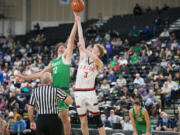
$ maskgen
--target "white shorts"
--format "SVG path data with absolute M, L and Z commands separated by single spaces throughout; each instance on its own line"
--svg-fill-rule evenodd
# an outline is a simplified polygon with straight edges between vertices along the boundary
M 88 110 L 90 113 L 96 115 L 94 114 L 99 114 L 99 111 L 97 97 L 95 92 L 94 90 L 92 91 L 75 91 L 74 94 L 75 100 L 77 111 L 79 116 L 85 116 L 87 113 Z

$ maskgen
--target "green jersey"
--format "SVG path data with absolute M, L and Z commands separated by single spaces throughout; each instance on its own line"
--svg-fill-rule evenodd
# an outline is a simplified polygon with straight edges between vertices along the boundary
M 140 110 L 140 114 L 138 116 L 136 113 L 133 107 L 133 114 L 136 124 L 143 124 L 141 125 L 145 124 L 146 126 L 146 122 L 145 117 L 144 117 L 142 112 L 143 108 L 141 106 Z
M 65 61 L 63 57 L 64 56 L 59 57 L 58 59 L 52 60 L 50 65 L 51 65 L 52 70 L 53 84 L 54 87 L 63 88 L 69 88 L 70 80 L 70 65 L 65 63 L 64 61 Z

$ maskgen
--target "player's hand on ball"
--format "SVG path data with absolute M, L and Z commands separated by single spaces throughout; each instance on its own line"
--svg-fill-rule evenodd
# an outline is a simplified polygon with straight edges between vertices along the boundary
M 78 22 L 80 22 L 80 12 L 74 12 L 75 17 L 75 21 Z

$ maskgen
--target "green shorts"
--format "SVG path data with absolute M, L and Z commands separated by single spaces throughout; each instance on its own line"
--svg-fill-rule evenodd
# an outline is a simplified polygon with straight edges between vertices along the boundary
M 145 135 L 146 131 L 146 125 L 136 124 L 136 128 L 138 133 L 138 135 L 142 135 L 143 132 Z M 151 130 L 151 124 L 150 127 L 149 132 L 152 133 Z
M 58 103 L 58 110 L 60 111 L 65 109 L 69 109 L 69 105 L 63 101 L 61 100 L 59 100 Z M 70 95 L 70 90 L 62 90 L 68 95 Z

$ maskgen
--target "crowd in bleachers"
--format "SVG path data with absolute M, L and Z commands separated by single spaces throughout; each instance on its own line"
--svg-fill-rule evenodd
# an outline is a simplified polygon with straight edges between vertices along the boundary
M 169 107 L 174 103 L 176 95 L 179 91 L 180 69 L 180 39 L 177 39 L 175 34 L 167 31 L 166 25 L 164 25 L 164 31 L 151 40 L 130 44 L 128 37 L 133 36 L 134 37 L 148 35 L 154 36 L 154 31 L 147 26 L 145 28 L 140 35 L 140 31 L 134 26 L 126 38 L 122 39 L 117 30 L 111 30 L 105 33 L 105 35 L 97 34 L 89 40 L 89 36 L 92 37 L 92 33 L 99 31 L 99 28 L 94 25 L 85 30 L 86 39 L 87 37 L 86 44 L 91 46 L 95 43 L 100 43 L 104 44 L 105 50 L 105 55 L 102 59 L 105 64 L 103 69 L 99 74 L 96 81 L 96 87 L 101 114 L 101 118 L 106 128 L 121 128 L 125 130 L 129 130 L 133 128 L 129 119 L 128 110 L 132 107 L 132 102 L 138 98 L 141 100 L 142 104 L 148 111 L 150 116 L 160 115 L 157 125 L 156 130 L 171 131 L 177 131 L 177 121 L 174 119 L 167 116 L 169 115 L 165 112 L 167 107 Z M 28 40 L 25 44 L 12 38 L 1 37 L 0 40 L 0 109 L 1 113 L 0 118 L 1 122 L 0 127 L 0 134 L 4 130 L 13 134 L 32 134 L 30 129 L 29 122 L 27 118 L 27 105 L 32 88 L 40 85 L 39 80 L 29 81 L 29 82 L 17 80 L 15 77 L 16 74 L 21 73 L 28 75 L 42 70 L 51 60 L 55 58 L 54 45 L 50 46 L 46 46 L 47 38 L 45 34 L 38 34 Z M 73 57 L 71 72 L 72 81 L 71 83 L 73 89 L 79 57 L 78 49 L 75 49 Z M 78 125 L 79 121 L 74 105 L 70 109 L 71 122 Z M 91 123 L 91 117 L 89 114 L 89 123 Z M 88 31 L 92 31 L 89 34 Z

